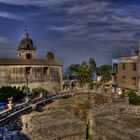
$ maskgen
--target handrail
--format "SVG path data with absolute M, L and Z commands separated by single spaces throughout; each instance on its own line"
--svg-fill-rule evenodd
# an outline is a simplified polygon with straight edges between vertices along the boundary
M 44 102 L 50 101 L 54 99 L 56 99 L 61 97 L 65 97 L 69 94 L 61 94 L 63 95 L 57 94 L 59 95 L 54 94 L 45 99 L 44 98 L 40 98 L 42 99 L 38 101 L 39 102 L 33 103 L 27 104 L 29 103 L 24 104 L 25 106 L 22 105 L 12 109 L 6 111 L 2 114 L 0 116 L 0 123 L 11 117 L 16 115 L 17 114 L 29 109 L 32 109 L 32 106 L 35 106 Z

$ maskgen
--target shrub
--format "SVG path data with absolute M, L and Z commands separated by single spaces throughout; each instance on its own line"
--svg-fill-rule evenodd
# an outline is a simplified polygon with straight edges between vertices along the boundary
M 135 98 L 135 100 L 134 104 L 136 105 L 140 105 L 140 96 L 137 96 L 137 98 Z
M 16 101 L 24 98 L 25 94 L 18 86 L 18 88 L 16 87 L 8 86 L 4 86 L 0 88 L 0 101 L 7 101 L 8 98 L 13 97 L 13 100 Z
M 36 96 L 41 93 L 46 94 L 49 92 L 45 89 L 41 87 L 37 87 L 37 88 L 32 89 L 32 93 L 35 97 Z
M 133 91 L 129 91 L 128 93 L 124 93 L 120 96 L 125 97 L 125 94 L 128 94 L 130 104 L 139 105 L 140 105 L 140 96 L 139 96 Z

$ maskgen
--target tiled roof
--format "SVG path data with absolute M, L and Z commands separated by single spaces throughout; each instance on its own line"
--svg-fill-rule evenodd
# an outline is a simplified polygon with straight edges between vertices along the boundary
M 41 65 L 56 66 L 62 66 L 62 65 L 58 60 L 54 59 L 37 59 L 31 60 L 17 59 L 0 59 L 0 65 Z

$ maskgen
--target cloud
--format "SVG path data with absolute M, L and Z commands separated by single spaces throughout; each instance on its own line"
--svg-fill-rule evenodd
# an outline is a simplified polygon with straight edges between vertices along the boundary
M 121 5 L 116 6 L 113 2 L 109 1 L 95 1 L 87 0 L 84 4 L 77 1 L 73 4 L 67 8 L 67 12 L 65 24 L 59 25 L 51 25 L 46 27 L 47 30 L 50 30 L 65 34 L 64 35 L 64 41 L 67 38 L 75 40 L 82 40 L 84 39 L 88 41 L 93 41 L 93 39 L 102 40 L 118 40 L 122 39 L 123 40 L 127 40 L 134 39 L 134 36 L 140 27 L 139 28 L 140 21 L 139 19 L 134 12 L 134 8 L 136 8 L 136 6 L 132 5 L 126 5 L 122 7 Z M 133 10 L 133 15 L 132 13 Z
M 68 1 L 69 0 L 0 0 L 1 3 L 15 5 L 28 6 L 26 5 L 33 6 L 42 6 L 55 5 L 53 4 L 57 5 L 61 4 Z
M 34 30 L 39 34 L 40 32 L 42 38 L 47 38 L 48 41 L 47 48 L 45 43 L 44 48 L 51 49 L 53 48 L 55 52 L 57 52 L 59 57 L 63 58 L 65 62 L 74 63 L 76 59 L 77 63 L 90 56 L 94 55 L 96 60 L 97 58 L 99 62 L 105 63 L 106 60 L 111 60 L 112 54 L 117 50 L 121 48 L 132 47 L 130 46 L 136 45 L 138 40 L 140 36 L 139 32 L 140 30 L 140 18 L 139 11 L 140 13 L 140 8 L 139 4 L 134 3 L 127 0 L 119 0 L 115 1 L 111 0 L 0 0 L 0 3 L 4 3 L 4 7 L 5 6 L 11 7 L 19 10 L 19 14 L 25 15 L 31 28 L 36 28 L 32 30 Z M 17 16 L 15 9 L 15 14 L 4 13 L 0 13 L 1 17 L 16 19 L 20 19 L 21 17 Z M 46 40 L 42 40 L 37 37 L 37 41 L 46 42 Z M 44 51 L 40 50 L 40 55 L 42 55 Z M 73 56 L 72 58 L 68 56 Z
M 19 20 L 23 20 L 25 18 L 22 18 L 22 17 L 15 14 L 10 13 L 6 12 L 0 12 L 0 17 L 11 19 Z
M 4 37 L 0 37 L 0 44 L 9 44 L 10 42 L 8 38 Z

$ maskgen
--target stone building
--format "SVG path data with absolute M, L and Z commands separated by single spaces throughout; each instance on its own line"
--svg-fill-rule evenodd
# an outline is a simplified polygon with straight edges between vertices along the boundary
M 138 93 L 140 96 L 140 42 L 139 40 L 138 51 Z
M 0 86 L 12 85 L 19 86 L 26 85 L 31 88 L 37 87 L 40 86 L 45 88 L 51 91 L 55 89 L 56 90 L 60 90 L 62 87 L 62 65 L 59 61 L 54 58 L 55 59 L 37 59 L 36 56 L 36 48 L 32 40 L 33 39 L 30 39 L 28 32 L 26 32 L 24 37 L 21 41 L 19 45 L 17 53 L 18 53 L 18 59 L 10 59 L 8 58 L 4 59 L 0 59 Z
M 133 90 L 138 91 L 138 57 L 136 54 L 135 56 L 123 57 L 117 58 L 113 58 L 112 61 L 112 79 L 114 83 L 114 86 L 118 88 L 120 88 L 120 90 Z

